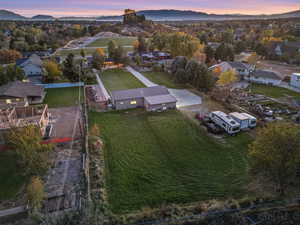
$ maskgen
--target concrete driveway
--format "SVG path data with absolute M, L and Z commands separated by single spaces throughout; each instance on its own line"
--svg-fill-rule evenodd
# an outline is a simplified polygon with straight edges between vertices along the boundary
M 183 89 L 168 89 L 171 95 L 173 95 L 177 100 L 177 108 L 190 106 L 194 105 L 198 105 L 202 104 L 202 100 L 200 96 L 196 95 L 193 93 L 187 90 Z
M 158 85 L 152 82 L 144 76 L 139 72 L 133 69 L 132 67 L 128 66 L 125 68 L 141 82 L 147 87 L 149 87 L 158 86 Z

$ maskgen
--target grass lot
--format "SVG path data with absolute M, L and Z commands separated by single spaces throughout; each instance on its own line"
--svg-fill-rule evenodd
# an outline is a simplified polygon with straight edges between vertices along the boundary
M 97 40 L 88 45 L 88 47 L 107 47 L 109 42 L 113 40 L 114 41 L 119 45 L 124 46 L 132 46 L 133 42 L 138 39 L 135 37 L 121 37 L 119 38 L 100 38 Z
M 72 53 L 76 56 L 79 56 L 81 52 L 81 49 L 72 50 L 64 49 L 65 50 L 61 50 L 56 53 L 56 55 L 62 56 L 66 56 L 71 53 Z M 96 48 L 84 48 L 85 54 L 87 55 L 91 55 L 95 52 Z M 133 47 L 123 47 L 125 52 L 127 53 L 128 52 L 133 50 Z M 107 52 L 107 48 L 103 48 L 103 49 L 105 53 Z
M 177 84 L 173 81 L 172 77 L 173 76 L 169 74 L 164 72 L 143 72 L 142 74 L 150 80 L 155 83 L 161 85 L 165 86 L 169 88 L 179 89 L 182 88 L 186 88 L 186 86 L 182 84 Z
M 15 155 L 11 152 L 6 151 L 8 152 L 0 152 L 0 180 L 1 178 L 0 187 L 0 200 L 7 200 L 15 197 L 15 196 L 21 188 L 24 183 L 25 183 L 26 179 L 25 177 L 21 175 L 20 170 L 18 170 L 18 167 L 16 161 Z
M 275 98 L 288 97 L 290 96 L 300 100 L 300 93 L 295 92 L 284 88 L 272 86 L 263 85 L 259 84 L 252 84 L 251 87 L 252 92 L 254 93 L 261 94 L 271 97 Z
M 108 70 L 104 71 L 101 75 L 101 79 L 103 82 L 106 88 L 110 91 L 120 90 L 127 89 L 140 88 L 145 86 L 130 73 L 122 69 L 111 69 L 113 70 Z
M 170 111 L 162 113 L 147 113 L 142 110 L 133 110 L 126 112 L 98 113 L 90 112 L 90 124 L 99 124 L 105 144 L 105 149 L 108 196 L 113 212 L 122 213 L 148 206 L 154 207 L 166 203 L 185 203 L 216 198 L 241 197 L 244 193 L 244 188 L 248 181 L 246 156 L 247 146 L 251 138 L 245 133 L 235 137 L 226 137 L 226 144 L 221 144 L 209 136 L 189 120 L 185 119 L 179 111 Z
M 62 88 L 46 89 L 47 94 L 46 95 L 44 102 L 46 105 L 47 103 L 50 108 L 64 107 L 73 106 L 77 104 L 78 104 L 79 90 L 79 88 L 77 87 L 71 87 L 69 88 Z M 83 93 L 82 91 L 81 98 L 82 100 L 83 98 Z
M 72 50 L 64 49 L 65 50 L 61 50 L 56 53 L 57 55 L 62 56 L 66 56 L 71 53 L 72 53 L 76 56 L 79 56 L 81 52 L 81 49 Z M 88 55 L 92 55 L 95 51 L 95 49 L 84 49 L 84 50 L 87 56 Z

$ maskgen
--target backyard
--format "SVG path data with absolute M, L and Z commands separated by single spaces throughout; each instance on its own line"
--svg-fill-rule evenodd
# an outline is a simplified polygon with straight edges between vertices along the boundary
M 26 179 L 24 176 L 22 176 L 21 172 L 16 162 L 16 158 L 14 152 L 5 151 L 4 152 L 0 152 L 0 175 L 1 179 L 0 186 L 0 201 L 3 200 L 7 200 L 15 197 L 15 196 L 20 190 Z
M 113 69 L 111 70 L 107 70 L 102 73 L 100 77 L 103 82 L 105 86 L 109 91 L 122 90 L 126 89 L 141 88 L 145 86 L 130 73 L 122 69 Z
M 116 45 L 127 46 L 132 46 L 134 41 L 138 39 L 135 37 L 120 37 L 118 38 L 100 38 L 88 45 L 88 47 L 107 47 L 109 42 L 112 41 L 114 41 L 118 44 Z
M 60 88 L 46 89 L 46 96 L 44 102 L 44 104 L 48 104 L 49 108 L 66 107 L 73 106 L 78 104 L 79 92 L 79 87 L 69 87 L 67 88 Z M 83 98 L 83 92 L 81 87 L 81 101 Z
M 112 209 L 115 213 L 123 213 L 149 206 L 153 207 L 168 203 L 185 203 L 211 199 L 241 197 L 245 194 L 248 181 L 246 156 L 247 146 L 251 141 L 246 132 L 235 137 L 225 137 L 225 144 L 217 142 L 214 138 L 207 136 L 207 134 L 177 111 L 170 111 L 162 113 L 147 113 L 142 110 L 132 110 L 127 112 L 97 113 L 91 112 L 89 116 L 90 124 L 98 124 L 101 128 L 102 136 L 105 144 L 106 174 L 109 201 Z
M 272 86 L 270 86 L 259 84 L 251 84 L 251 91 L 254 93 L 266 95 L 266 96 L 274 98 L 291 97 L 293 97 L 300 101 L 300 93 L 295 92 L 284 88 Z
M 173 80 L 171 75 L 167 73 L 163 72 L 143 72 L 142 74 L 146 77 L 151 81 L 159 85 L 161 85 L 165 86 L 169 88 L 179 89 L 184 88 L 186 88 L 186 85 L 182 84 L 176 84 Z

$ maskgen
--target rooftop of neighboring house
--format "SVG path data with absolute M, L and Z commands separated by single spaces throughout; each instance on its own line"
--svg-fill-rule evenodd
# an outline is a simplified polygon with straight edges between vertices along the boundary
M 274 71 L 268 70 L 255 70 L 251 75 L 251 76 L 263 78 L 275 80 L 281 80 L 281 77 L 279 73 Z
M 114 100 L 125 100 L 135 98 L 143 98 L 153 96 L 164 95 L 168 95 L 170 94 L 167 88 L 163 86 L 153 86 L 155 87 L 140 88 L 136 89 L 132 89 L 116 91 L 111 92 L 112 98 Z
M 7 96 L 19 98 L 34 97 L 42 97 L 44 94 L 44 87 L 39 85 L 36 85 L 30 82 L 14 81 L 15 82 L 11 82 L 5 85 L 0 86 L 0 97 L 3 96 Z
M 34 105 L 36 106 L 16 107 L 4 109 L 0 109 L 0 129 L 9 129 L 12 127 L 23 127 L 29 125 L 40 125 L 41 121 L 45 116 L 48 117 L 48 106 L 46 105 Z
M 249 64 L 244 63 L 240 62 L 236 62 L 235 60 L 235 62 L 227 61 L 227 62 L 232 68 L 237 69 L 246 69 L 246 70 L 251 68 L 251 65 Z
M 43 63 L 40 57 L 36 54 L 32 54 L 29 58 L 24 58 L 17 60 L 16 65 L 22 67 L 27 66 L 25 65 L 31 64 L 41 67 Z

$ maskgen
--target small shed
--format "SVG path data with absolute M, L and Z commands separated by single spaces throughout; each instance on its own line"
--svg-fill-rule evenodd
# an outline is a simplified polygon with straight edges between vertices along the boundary
M 300 73 L 294 73 L 291 75 L 290 84 L 291 86 L 296 88 L 300 88 Z

